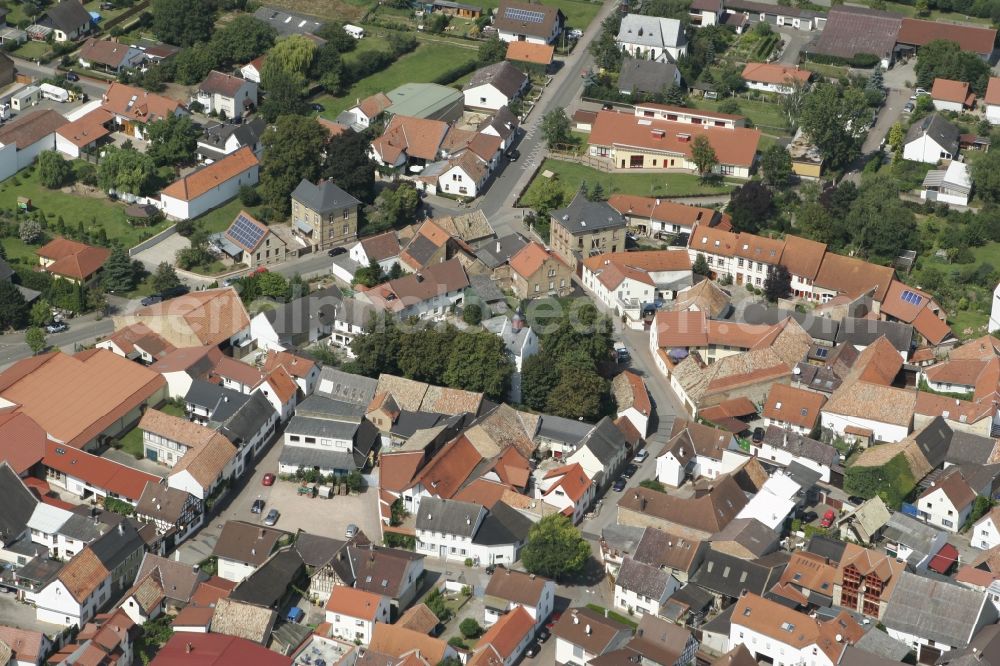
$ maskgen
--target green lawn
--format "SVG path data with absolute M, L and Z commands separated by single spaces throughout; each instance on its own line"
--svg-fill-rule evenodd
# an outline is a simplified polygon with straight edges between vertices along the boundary
M 989 26 L 991 22 L 989 18 L 983 18 L 968 16 L 953 12 L 944 12 L 937 10 L 931 10 L 925 20 L 953 23 L 965 23 Z M 915 17 L 916 11 L 914 6 L 896 2 L 887 2 L 886 7 L 887 11 L 904 15 L 908 17 Z
M 325 106 L 324 117 L 333 120 L 343 111 L 355 104 L 358 99 L 363 99 L 378 92 L 387 92 L 405 83 L 414 82 L 430 82 L 443 72 L 464 62 L 476 59 L 476 50 L 458 46 L 452 43 L 422 41 L 414 51 L 403 56 L 388 68 L 356 82 L 345 95 L 338 97 L 323 95 L 313 100 Z
M 703 184 L 697 175 L 677 173 L 606 173 L 584 165 L 547 158 L 543 163 L 538 175 L 528 187 L 524 198 L 530 198 L 531 193 L 544 179 L 541 173 L 546 170 L 556 173 L 556 182 L 560 184 L 568 200 L 578 191 L 581 183 L 585 181 L 590 187 L 599 182 L 607 195 L 618 193 L 647 196 L 685 196 L 705 194 L 725 194 L 733 189 L 734 183 L 724 183 L 720 185 Z
M 829 78 L 839 79 L 841 77 L 847 75 L 849 68 L 835 65 L 811 62 L 807 61 L 802 65 L 804 69 Z
M 754 126 L 763 130 L 770 130 L 769 133 L 788 134 L 785 117 L 779 105 L 775 103 L 744 99 L 737 97 L 736 101 L 740 109 L 737 113 L 746 117 Z M 713 111 L 718 111 L 721 100 L 702 99 L 692 99 L 692 105 L 697 108 Z
M 251 215 L 255 215 L 260 207 L 248 207 L 242 204 L 238 197 L 226 204 L 209 212 L 195 220 L 204 230 L 210 233 L 225 231 L 233 221 L 241 210 L 247 210 Z
M 121 448 L 123 451 L 132 455 L 137 459 L 144 457 L 144 450 L 142 434 L 142 430 L 137 426 L 120 438 Z
M 50 54 L 51 50 L 50 46 L 46 42 L 28 41 L 12 53 L 18 57 L 29 60 L 45 59 Z
M 133 227 L 127 223 L 124 213 L 124 205 L 104 198 L 76 195 L 45 188 L 39 183 L 37 169 L 32 169 L 30 174 L 24 171 L 0 183 L 0 209 L 15 209 L 18 195 L 30 197 L 33 207 L 44 212 L 50 223 L 62 216 L 67 226 L 76 226 L 79 221 L 90 231 L 103 226 L 109 238 L 119 240 L 127 247 L 131 247 L 170 225 L 165 221 L 151 227 Z M 3 238 L 2 242 L 10 257 L 30 255 L 19 240 L 11 238 Z

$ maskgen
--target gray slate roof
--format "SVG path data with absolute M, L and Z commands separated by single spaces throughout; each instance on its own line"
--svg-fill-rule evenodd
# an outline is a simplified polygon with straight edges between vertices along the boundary
M 913 335 L 913 327 L 909 324 L 898 322 L 879 321 L 846 317 L 840 323 L 837 333 L 836 344 L 848 343 L 858 346 L 868 346 L 880 337 L 885 336 L 897 351 L 910 351 Z
M 779 535 L 765 524 L 755 518 L 738 518 L 733 520 L 722 530 L 713 536 L 713 541 L 732 541 L 740 545 L 751 553 L 759 557 L 775 550 L 777 546 Z
M 262 6 L 255 11 L 254 17 L 266 23 L 275 29 L 279 35 L 286 35 L 315 33 L 324 25 L 320 20 L 310 16 L 294 13 L 266 6 Z
M 839 327 L 839 322 L 827 317 L 820 317 L 791 310 L 765 306 L 758 303 L 751 303 L 744 308 L 742 314 L 743 321 L 750 324 L 765 324 L 772 325 L 781 322 L 790 317 L 800 324 L 807 333 L 815 340 L 832 343 L 836 340 Z
M 295 467 L 301 467 L 307 469 L 315 467 L 326 470 L 349 470 L 356 469 L 355 456 L 349 452 L 307 447 L 288 446 L 283 448 L 279 460 L 280 464 Z
M 639 93 L 655 94 L 665 91 L 677 82 L 677 67 L 671 63 L 661 62 L 631 58 L 626 58 L 623 63 L 619 77 L 618 87 L 621 92 L 626 94 Z
M 80 26 L 91 22 L 91 15 L 78 0 L 64 0 L 58 4 L 49 8 L 46 13 L 46 17 L 42 20 L 42 25 L 59 29 L 65 32 L 71 32 Z
M 839 463 L 839 454 L 834 447 L 795 432 L 786 430 L 778 426 L 772 425 L 765 430 L 764 442 L 769 445 L 789 452 L 794 456 L 808 459 L 831 467 Z
M 533 522 L 528 518 L 503 502 L 497 502 L 489 511 L 473 540 L 474 544 L 488 545 L 522 544 L 526 542 L 528 533 Z
M 0 504 L 4 509 L 0 514 L 0 542 L 12 542 L 25 531 L 28 522 L 38 502 L 10 466 L 4 462 L 0 466 Z
M 352 206 L 359 206 L 361 202 L 329 180 L 314 184 L 304 178 L 292 193 L 292 198 L 311 210 L 324 215 L 333 211 Z
M 482 506 L 477 504 L 455 500 L 448 500 L 435 497 L 426 497 L 421 500 L 419 509 L 416 519 L 416 529 L 436 532 L 468 538 L 473 538 L 478 527 L 478 516 L 484 510 Z
M 858 649 L 863 650 L 883 658 L 899 663 L 906 657 L 910 650 L 909 646 L 902 642 L 892 638 L 885 632 L 873 627 L 854 645 Z
M 508 262 L 510 258 L 529 242 L 520 234 L 514 233 L 484 242 L 476 251 L 477 256 L 488 268 L 492 269 Z
M 627 14 L 622 20 L 616 41 L 620 43 L 628 43 L 652 47 L 668 47 L 682 46 L 686 41 L 683 25 L 679 20 L 639 14 Z
M 349 402 L 342 400 L 328 398 L 314 393 L 296 406 L 295 415 L 300 416 L 305 416 L 317 418 L 359 422 L 364 417 L 366 410 L 366 405 Z
M 956 431 L 952 434 L 951 442 L 945 457 L 946 462 L 954 464 L 984 465 L 989 461 L 994 449 L 995 439 L 961 431 Z
M 226 436 L 235 444 L 249 441 L 261 431 L 266 421 L 274 415 L 275 411 L 270 402 L 259 392 L 254 392 L 249 398 L 235 413 L 225 420 L 219 431 Z M 218 422 L 217 418 L 213 415 L 212 422 Z
M 690 582 L 716 594 L 738 598 L 744 590 L 760 595 L 769 590 L 782 574 L 788 561 L 787 557 L 764 561 L 759 560 L 749 561 L 716 551 L 709 550 L 706 554 L 703 562 L 690 580 Z
M 516 96 L 527 81 L 527 76 L 508 61 L 505 60 L 479 69 L 474 72 L 469 82 L 462 89 L 467 90 L 486 84 L 490 84 L 510 99 Z
M 319 381 L 316 389 L 316 393 L 327 397 L 367 406 L 373 398 L 378 384 L 377 380 L 359 375 L 344 372 L 331 367 L 324 367 L 321 372 Z
M 318 324 L 332 326 L 338 309 L 344 301 L 339 287 L 334 286 L 309 294 L 286 303 L 276 303 L 269 309 L 264 311 L 265 318 L 270 321 L 277 335 L 287 337 L 309 333 L 311 329 L 310 322 L 316 320 Z
M 905 143 L 909 143 L 923 136 L 927 136 L 952 155 L 957 155 L 959 150 L 959 129 L 938 113 L 934 113 L 912 124 L 906 134 Z
M 976 591 L 953 583 L 920 576 L 904 571 L 899 578 L 884 615 L 883 624 L 888 628 L 952 646 L 966 647 L 979 624 L 988 600 L 985 592 Z M 997 617 L 993 609 L 993 618 Z
M 580 235 L 611 228 L 624 228 L 626 225 L 624 216 L 604 201 L 591 201 L 578 192 L 574 198 L 568 206 L 550 213 L 552 219 L 573 235 Z
M 626 445 L 624 435 L 614 424 L 610 418 L 606 416 L 583 439 L 580 444 L 581 448 L 588 448 L 595 457 L 606 466 L 610 465 Z
M 536 436 L 541 439 L 556 441 L 575 446 L 594 428 L 591 424 L 552 415 L 542 414 L 540 420 L 540 424 Z
M 224 387 L 201 380 L 195 379 L 185 397 L 186 402 L 208 410 L 211 420 L 217 422 L 223 422 L 228 419 L 250 400 L 250 396 Z
M 319 567 L 326 564 L 346 545 L 345 541 L 308 533 L 302 532 L 296 537 L 295 548 L 306 565 L 312 567 Z
M 291 593 L 291 587 L 304 575 L 304 563 L 296 549 L 288 548 L 276 553 L 233 589 L 230 598 L 268 608 L 276 609 L 284 597 Z
M 669 584 L 672 575 L 668 572 L 657 567 L 634 560 L 630 557 L 626 557 L 623 561 L 614 584 L 621 586 L 624 590 L 631 591 L 643 596 L 658 600 L 662 597 Z
M 316 437 L 352 440 L 359 427 L 359 423 L 296 415 L 290 420 L 286 429 L 286 433 Z

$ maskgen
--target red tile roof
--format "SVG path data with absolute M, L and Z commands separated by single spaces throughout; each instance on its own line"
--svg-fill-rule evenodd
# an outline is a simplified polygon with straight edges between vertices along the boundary
M 1000 105 L 1000 78 L 996 77 L 990 77 L 985 97 L 985 102 L 990 105 Z
M 523 247 L 514 255 L 509 259 L 510 268 L 526 279 L 530 279 L 544 264 L 547 259 L 552 259 L 565 264 L 563 260 L 554 253 L 545 249 L 543 246 L 536 242 L 532 241 Z
M 0 414 L 0 460 L 4 461 L 19 475 L 25 473 L 41 460 L 44 455 L 47 438 L 45 431 L 33 420 L 25 414 L 9 409 Z
M 53 261 L 44 270 L 56 274 L 80 280 L 87 279 L 103 266 L 110 255 L 110 250 L 106 248 L 87 245 L 61 237 L 57 237 L 36 251 L 39 256 Z
M 934 100 L 938 100 L 965 104 L 969 96 L 969 84 L 965 82 L 939 78 L 935 78 L 932 85 L 931 96 Z
M 812 72 L 794 67 L 785 66 L 774 63 L 747 63 L 742 72 L 742 78 L 747 81 L 778 85 L 789 85 L 791 81 L 808 82 Z
M 325 609 L 330 612 L 370 621 L 375 621 L 379 613 L 380 605 L 385 598 L 381 595 L 358 589 L 339 585 L 333 587 Z
M 301 378 L 308 377 L 309 373 L 315 368 L 315 362 L 308 358 L 285 351 L 281 351 L 269 350 L 266 357 L 264 367 L 264 372 L 270 372 L 279 367 L 284 367 L 286 371 L 294 377 Z
M 517 605 L 514 609 L 504 615 L 483 634 L 477 645 L 477 650 L 490 644 L 504 661 L 513 655 L 516 648 L 523 640 L 526 635 L 534 629 L 534 619 L 523 606 Z
M 289 666 L 293 662 L 291 656 L 284 656 L 249 640 L 216 633 L 205 634 L 185 632 L 173 634 L 169 641 L 159 650 L 150 666 Z
M 483 459 L 473 444 L 463 435 L 442 448 L 434 458 L 420 473 L 413 483 L 421 483 L 428 492 L 444 499 L 451 499 Z
M 763 417 L 779 421 L 803 428 L 812 429 L 815 425 L 826 398 L 823 394 L 782 384 L 774 384 L 768 394 L 763 411 Z
M 140 88 L 114 82 L 103 96 L 103 108 L 117 115 L 130 118 L 143 123 L 147 123 L 174 115 L 178 109 L 183 109 L 183 105 L 177 101 L 163 96 L 148 92 Z
M 259 161 L 250 146 L 245 146 L 221 159 L 180 178 L 162 190 L 161 195 L 184 201 L 191 201 L 203 195 L 211 190 L 259 165 Z
M 588 140 L 589 145 L 631 147 L 690 157 L 694 138 L 699 135 L 706 135 L 721 164 L 748 167 L 753 164 L 761 134 L 759 130 L 743 128 L 724 128 L 643 118 L 612 111 L 602 111 L 598 115 Z
M 526 62 L 548 66 L 552 63 L 554 55 L 554 46 L 546 44 L 536 44 L 526 41 L 513 41 L 508 44 L 506 55 L 507 60 Z
M 945 543 L 935 556 L 931 560 L 927 566 L 941 575 L 947 575 L 948 571 L 959 559 L 959 554 L 956 548 L 950 543 Z
M 544 475 L 544 479 L 561 477 L 543 494 L 547 495 L 553 492 L 560 487 L 575 504 L 584 497 L 592 482 L 578 462 L 567 465 L 550 470 Z
M 990 28 L 961 25 L 950 23 L 909 18 L 903 18 L 901 26 L 896 41 L 900 43 L 921 46 L 935 40 L 947 40 L 957 42 L 963 51 L 970 51 L 982 55 L 990 54 L 993 50 L 996 39 L 997 30 Z
M 159 483 L 161 478 L 118 463 L 108 459 L 93 455 L 77 449 L 49 441 L 46 445 L 46 453 L 41 462 L 47 467 L 62 473 L 82 480 L 89 484 L 133 501 L 138 501 L 147 483 Z

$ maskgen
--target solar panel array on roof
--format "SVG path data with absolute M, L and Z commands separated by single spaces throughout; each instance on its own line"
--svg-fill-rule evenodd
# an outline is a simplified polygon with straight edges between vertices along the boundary
M 241 213 L 233 223 L 227 233 L 246 248 L 255 248 L 263 236 L 265 231 Z
M 901 295 L 902 300 L 908 303 L 915 305 L 919 305 L 922 301 L 922 297 L 908 290 L 904 290 Z
M 543 12 L 527 10 L 519 8 L 507 8 L 505 12 L 506 18 L 516 21 L 521 21 L 527 23 L 532 23 L 539 24 L 544 21 L 545 15 Z

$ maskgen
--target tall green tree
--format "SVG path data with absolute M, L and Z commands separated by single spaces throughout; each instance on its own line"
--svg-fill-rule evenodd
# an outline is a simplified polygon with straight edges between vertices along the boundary
M 877 174 L 864 181 L 851 207 L 849 216 L 854 242 L 858 247 L 861 255 L 877 262 L 887 263 L 899 255 L 902 250 L 910 249 L 920 251 L 915 214 L 899 200 L 899 186 L 889 174 Z
M 137 195 L 144 195 L 150 192 L 156 171 L 155 165 L 151 157 L 147 154 L 139 152 L 133 148 L 120 148 L 109 146 L 104 149 L 105 153 L 98 166 L 98 183 L 101 188 L 106 191 L 114 190 L 120 193 L 129 193 Z
M 42 185 L 49 189 L 58 189 L 72 182 L 73 176 L 73 169 L 71 163 L 65 160 L 59 152 L 53 150 L 42 152 L 38 158 L 39 179 Z
M 618 12 L 614 12 L 602 22 L 600 34 L 591 43 L 589 49 L 591 54 L 594 58 L 596 66 L 605 70 L 619 72 L 623 61 L 623 52 L 616 40 L 620 27 L 622 15 Z
M 979 155 L 971 164 L 972 178 L 979 196 L 989 203 L 1000 203 L 1000 151 L 991 151 Z
M 25 341 L 28 345 L 34 355 L 36 355 L 45 349 L 47 344 L 44 330 L 37 326 L 31 326 L 25 332 Z
M 506 55 L 508 43 L 500 40 L 498 36 L 494 36 L 481 42 L 478 50 L 477 61 L 480 66 L 485 66 L 503 61 Z
M 734 231 L 756 233 L 768 221 L 773 214 L 773 197 L 769 189 L 757 181 L 750 181 L 734 190 L 727 208 L 732 220 Z
M 363 333 L 355 336 L 351 344 L 351 348 L 354 355 L 353 368 L 357 373 L 370 377 L 378 377 L 380 373 L 399 374 L 398 359 L 400 351 L 401 332 L 391 317 L 373 315 Z
M 564 579 L 582 572 L 591 553 L 589 545 L 569 519 L 561 514 L 550 514 L 531 526 L 521 557 L 522 564 L 528 572 L 553 579 Z
M 549 356 L 543 352 L 534 355 L 524 360 L 521 373 L 522 389 L 521 394 L 522 402 L 531 409 L 540 412 L 546 410 L 548 397 L 559 383 L 560 374 Z
M 282 115 L 304 115 L 309 111 L 304 96 L 305 79 L 301 74 L 285 72 L 278 63 L 272 63 L 269 57 L 264 64 L 264 70 L 261 76 L 261 87 L 267 92 L 259 108 L 261 115 L 269 122 L 274 122 Z
M 193 163 L 196 155 L 197 141 L 201 134 L 200 128 L 192 122 L 191 118 L 186 115 L 181 116 L 171 115 L 166 118 L 154 121 L 146 126 L 150 143 L 146 153 L 154 162 L 156 166 L 181 165 Z
M 708 277 L 711 275 L 711 269 L 708 264 L 705 255 L 699 252 L 692 266 L 692 272 L 697 275 Z
M 31 305 L 29 320 L 33 326 L 43 326 L 52 321 L 51 304 L 46 298 L 40 298 Z
M 692 141 L 692 160 L 695 164 L 699 174 L 703 177 L 710 173 L 715 166 L 719 163 L 716 153 L 709 140 L 705 134 L 700 134 Z
M 0 280 L 0 331 L 12 328 L 17 329 L 23 328 L 28 321 L 29 309 L 21 292 L 10 282 L 6 280 Z
M 763 288 L 766 299 L 771 302 L 776 302 L 780 299 L 787 298 L 791 293 L 791 274 L 785 266 L 778 264 L 770 268 L 764 282 Z
M 837 169 L 846 167 L 859 156 L 863 139 L 866 134 L 865 128 L 871 113 L 862 90 L 853 87 L 845 88 L 838 84 L 820 83 L 805 97 L 800 117 L 801 127 L 817 148 L 830 167 Z
M 225 67 L 237 64 L 245 64 L 263 54 L 274 45 L 277 34 L 272 27 L 248 14 L 241 14 L 214 32 L 210 45 L 217 62 L 217 67 Z
M 588 422 L 593 422 L 599 419 L 608 396 L 608 382 L 592 369 L 587 369 L 577 366 L 570 366 L 561 371 L 558 384 L 551 391 L 546 401 L 546 413 L 571 419 L 577 419 Z
M 543 116 L 541 126 L 542 135 L 549 147 L 567 143 L 570 137 L 570 122 L 568 117 L 562 108 L 558 108 L 550 111 Z
M 451 387 L 472 391 L 481 392 L 494 401 L 502 401 L 510 386 L 510 380 L 514 365 L 506 350 L 503 340 L 489 331 L 465 332 L 456 336 L 444 375 L 445 384 Z
M 445 375 L 458 331 L 451 324 L 440 327 L 428 327 L 402 333 L 400 337 L 400 349 L 398 357 L 398 366 L 403 377 L 438 385 L 446 385 Z
M 990 77 L 990 66 L 975 53 L 963 50 L 959 44 L 951 40 L 939 39 L 928 43 L 918 49 L 915 70 L 918 85 L 929 89 L 935 78 L 941 78 L 968 82 L 975 93 L 980 95 L 984 94 Z
M 111 253 L 104 265 L 102 271 L 102 285 L 108 292 L 128 292 L 134 289 L 137 281 L 137 277 L 134 265 L 125 250 L 119 245 L 115 245 L 112 249 Z
M 305 77 L 312 63 L 316 46 L 314 41 L 302 35 L 293 35 L 277 42 L 268 52 L 265 65 L 270 71 L 287 76 Z
M 772 144 L 762 152 L 760 165 L 764 181 L 767 185 L 777 188 L 783 188 L 789 184 L 792 176 L 792 168 L 790 154 L 785 148 L 778 144 Z
M 262 139 L 264 147 L 260 179 L 260 192 L 264 200 L 275 209 L 285 214 L 290 213 L 290 194 L 304 178 L 313 182 L 318 178 L 327 134 L 325 129 L 313 118 L 290 115 L 280 117 L 277 122 L 274 131 L 266 132 Z
M 204 0 L 153 0 L 150 7 L 153 18 L 152 29 L 157 38 L 170 44 L 185 47 L 208 42 L 212 35 L 216 14 L 216 3 Z
M 154 272 L 151 281 L 153 289 L 160 293 L 173 288 L 180 286 L 181 282 L 173 266 L 166 262 L 160 262 Z
M 326 147 L 322 173 L 323 177 L 330 180 L 347 192 L 364 203 L 371 203 L 374 199 L 375 167 L 368 153 L 368 140 L 363 133 L 345 132 L 330 140 Z

